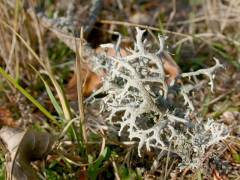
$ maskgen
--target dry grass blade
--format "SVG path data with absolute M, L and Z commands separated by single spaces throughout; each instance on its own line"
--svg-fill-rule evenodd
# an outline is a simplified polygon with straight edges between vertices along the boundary
M 0 21 L 1 23 L 12 31 L 21 41 L 24 45 L 36 59 L 41 66 L 46 70 L 48 75 L 52 82 L 57 92 L 64 114 L 64 116 L 67 121 L 71 119 L 71 115 L 66 99 L 65 95 L 61 87 L 54 76 L 53 72 L 52 72 L 51 68 L 50 68 L 44 64 L 45 61 L 39 57 L 28 43 L 24 40 L 22 36 L 18 33 L 9 25 L 5 22 L 1 20 Z
M 133 27 L 137 27 L 145 29 L 149 29 L 153 31 L 157 31 L 166 33 L 175 35 L 183 37 L 189 37 L 189 35 L 181 33 L 171 31 L 167 30 L 163 29 L 165 30 L 159 28 L 145 25 L 137 24 L 128 22 L 118 21 L 104 20 L 100 20 L 100 23 L 104 24 L 108 24 L 119 25 Z
M 81 75 L 80 74 L 82 61 L 83 61 L 82 49 L 83 33 L 83 28 L 81 28 L 80 40 L 78 52 L 76 49 L 76 67 L 77 81 L 77 85 L 78 103 L 80 116 L 81 128 L 84 144 L 86 144 L 87 140 L 87 135 L 85 123 L 84 111 L 83 98 L 83 80 Z

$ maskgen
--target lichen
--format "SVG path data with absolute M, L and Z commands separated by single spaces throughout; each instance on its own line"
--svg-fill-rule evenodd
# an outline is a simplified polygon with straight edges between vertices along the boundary
M 103 105 L 102 110 L 109 113 L 107 120 L 112 124 L 119 125 L 118 133 L 120 137 L 124 131 L 127 133 L 130 140 L 138 140 L 138 154 L 141 158 L 144 146 L 149 151 L 155 148 L 168 149 L 170 144 L 172 144 L 171 151 L 179 155 L 182 160 L 181 167 L 185 167 L 196 168 L 200 166 L 206 151 L 209 147 L 228 137 L 228 129 L 222 124 L 217 123 L 210 119 L 201 122 L 196 115 L 194 106 L 189 95 L 198 85 L 192 83 L 186 84 L 175 82 L 171 84 L 167 83 L 167 76 L 164 70 L 163 62 L 164 38 L 159 35 L 159 49 L 155 53 L 148 51 L 145 45 L 147 40 L 143 40 L 143 35 L 144 31 L 137 28 L 136 41 L 134 50 L 129 50 L 129 55 L 124 57 L 118 53 L 114 56 L 103 59 L 99 58 L 97 62 L 100 63 L 99 67 L 105 67 L 107 75 L 104 77 L 103 86 L 99 91 L 103 91 L 108 94 L 102 99 Z M 184 73 L 180 74 L 177 78 L 181 80 L 185 78 L 190 78 L 200 75 L 205 75 L 210 79 L 211 91 L 215 88 L 213 82 L 216 70 L 223 67 L 216 58 L 215 60 L 216 64 L 212 67 L 205 69 L 201 69 L 194 72 Z M 174 90 L 175 98 L 181 96 L 183 100 L 182 103 L 169 97 Z M 173 108 L 168 105 L 170 101 L 173 102 Z M 180 104 L 181 108 L 178 108 L 177 104 Z

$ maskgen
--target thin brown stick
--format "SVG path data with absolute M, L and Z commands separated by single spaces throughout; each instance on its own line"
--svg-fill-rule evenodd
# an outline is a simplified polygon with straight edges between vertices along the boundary
M 176 0 L 172 0 L 172 6 L 173 8 L 169 18 L 167 22 L 166 27 L 168 28 L 170 23 L 171 23 L 176 13 Z
M 80 35 L 80 39 L 79 48 L 77 54 L 80 56 L 77 56 L 76 61 L 76 65 L 77 83 L 77 87 L 78 101 L 79 111 L 82 134 L 84 143 L 85 145 L 87 141 L 87 137 L 85 123 L 84 111 L 83 98 L 83 80 L 81 74 L 80 76 L 81 67 L 81 63 L 83 60 L 82 48 L 83 36 L 83 28 L 81 27 Z
M 119 25 L 133 27 L 137 27 L 141 28 L 148 29 L 155 31 L 158 31 L 170 34 L 186 37 L 188 37 L 190 36 L 182 33 L 176 32 L 175 32 L 167 30 L 164 30 L 156 27 L 144 25 L 133 23 L 120 21 L 106 20 L 100 20 L 99 22 L 103 24 L 110 24 Z
M 112 159 L 112 163 L 114 171 L 115 179 L 117 180 L 121 180 L 120 176 L 119 175 L 118 169 L 115 161 L 113 160 Z

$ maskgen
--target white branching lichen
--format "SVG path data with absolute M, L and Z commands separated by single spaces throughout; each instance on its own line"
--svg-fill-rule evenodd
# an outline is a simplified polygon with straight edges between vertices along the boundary
M 164 38 L 159 37 L 159 50 L 154 53 L 148 51 L 143 40 L 143 36 L 144 30 L 137 29 L 136 42 L 134 50 L 129 51 L 130 55 L 122 57 L 119 54 L 114 57 L 108 57 L 109 61 L 105 62 L 101 67 L 105 66 L 108 72 L 103 84 L 102 90 L 106 92 L 107 96 L 103 98 L 104 110 L 109 112 L 108 120 L 111 123 L 120 125 L 119 136 L 123 133 L 127 133 L 130 140 L 138 140 L 138 155 L 141 157 L 143 147 L 150 151 L 153 148 L 168 149 L 169 145 L 172 144 L 172 152 L 178 154 L 182 159 L 182 166 L 188 166 L 191 168 L 195 168 L 201 165 L 201 161 L 207 148 L 212 145 L 226 138 L 228 134 L 226 127 L 211 120 L 203 121 L 199 122 L 192 119 L 191 115 L 194 110 L 194 106 L 189 97 L 189 93 L 195 89 L 195 85 L 191 84 L 183 85 L 176 83 L 172 87 L 166 82 L 167 77 L 164 70 L 163 63 L 162 54 L 164 50 Z M 201 74 L 209 76 L 212 92 L 213 90 L 213 79 L 215 71 L 222 66 L 216 58 L 216 65 L 207 69 L 203 69 L 193 72 L 183 73 L 177 78 L 190 78 Z M 169 96 L 173 92 L 182 97 L 185 103 L 181 103 L 181 108 L 178 108 L 179 101 L 174 102 Z M 100 59 L 98 62 L 102 62 Z

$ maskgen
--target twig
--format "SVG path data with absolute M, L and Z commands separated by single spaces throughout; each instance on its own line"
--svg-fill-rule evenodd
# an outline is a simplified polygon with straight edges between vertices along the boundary
M 80 116 L 80 120 L 82 133 L 84 144 L 86 144 L 87 140 L 87 136 L 86 132 L 85 123 L 83 99 L 83 88 L 82 90 L 83 80 L 81 74 L 80 76 L 81 66 L 81 61 L 83 60 L 82 49 L 83 32 L 83 28 L 81 28 L 80 37 L 79 49 L 78 49 L 76 61 L 76 67 L 77 81 L 77 85 L 78 103 Z
M 167 30 L 164 30 L 156 27 L 145 25 L 138 24 L 134 23 L 119 21 L 105 20 L 100 20 L 99 22 L 103 24 L 110 24 L 119 25 L 133 27 L 137 27 L 145 29 L 149 29 L 153 31 L 159 31 L 165 33 L 167 33 L 180 36 L 184 37 L 188 37 L 188 38 L 192 36 L 181 33 L 171 31 Z
M 235 89 L 231 89 L 226 92 L 220 95 L 212 100 L 208 103 L 207 102 L 206 106 L 210 106 L 210 105 L 214 104 L 220 100 L 224 98 L 230 94 L 235 91 Z
M 167 22 L 167 25 L 165 26 L 169 27 L 169 25 L 173 19 L 176 13 L 176 0 L 172 0 L 172 8 L 173 8 L 169 18 Z
M 112 164 L 114 169 L 114 173 L 116 180 L 121 180 L 120 176 L 119 175 L 116 163 L 113 159 L 112 161 Z

